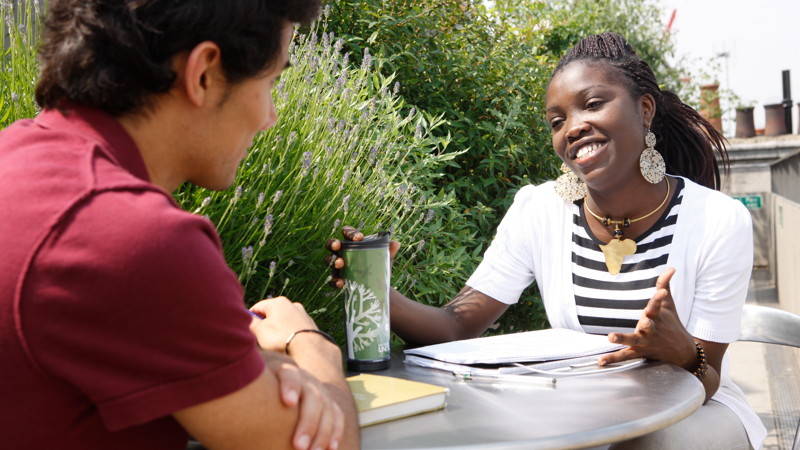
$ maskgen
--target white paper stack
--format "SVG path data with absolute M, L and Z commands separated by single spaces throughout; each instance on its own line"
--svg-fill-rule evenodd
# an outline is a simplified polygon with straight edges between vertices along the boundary
M 623 345 L 610 343 L 605 335 L 593 335 L 567 329 L 547 329 L 541 330 L 462 340 L 405 350 L 407 355 L 416 355 L 456 364 L 500 364 L 548 361 L 580 357 L 600 354 L 622 349 Z

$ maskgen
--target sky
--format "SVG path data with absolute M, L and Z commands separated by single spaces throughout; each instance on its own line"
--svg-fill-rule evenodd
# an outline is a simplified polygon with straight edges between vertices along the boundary
M 756 105 L 754 115 L 757 129 L 764 126 L 763 105 L 782 101 L 781 71 L 787 69 L 791 71 L 791 88 L 793 103 L 800 103 L 800 0 L 660 0 L 664 8 L 666 24 L 673 9 L 677 11 L 671 30 L 679 54 L 691 61 L 708 61 L 716 56 L 719 70 L 717 76 L 722 87 L 727 87 L 744 101 Z M 798 128 L 798 113 L 795 105 L 793 124 L 796 133 Z M 727 136 L 734 132 L 732 122 L 728 122 L 724 131 Z M 691 70 L 697 70 L 699 62 L 695 63 Z M 718 56 L 726 53 L 730 56 Z

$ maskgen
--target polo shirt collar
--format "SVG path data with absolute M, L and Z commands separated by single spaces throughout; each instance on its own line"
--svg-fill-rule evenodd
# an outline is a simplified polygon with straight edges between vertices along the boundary
M 138 148 L 130 135 L 115 118 L 101 110 L 67 102 L 62 109 L 47 109 L 43 111 L 36 117 L 35 122 L 47 128 L 76 134 L 93 141 L 97 141 L 102 145 L 102 150 L 119 166 L 125 169 L 135 176 L 145 181 L 150 181 L 149 175 L 143 159 Z

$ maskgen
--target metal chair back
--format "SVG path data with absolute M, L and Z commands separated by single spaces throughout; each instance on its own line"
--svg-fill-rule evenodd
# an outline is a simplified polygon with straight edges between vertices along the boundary
M 748 341 L 791 346 L 800 348 L 800 315 L 778 309 L 757 305 L 745 304 L 743 310 L 740 341 Z M 800 422 L 796 431 L 792 450 L 800 450 Z

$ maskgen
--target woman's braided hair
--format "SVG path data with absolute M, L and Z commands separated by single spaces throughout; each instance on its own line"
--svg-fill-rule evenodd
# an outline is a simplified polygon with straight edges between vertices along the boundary
M 725 170 L 728 170 L 729 162 L 724 138 L 710 123 L 691 107 L 682 102 L 678 96 L 669 90 L 661 90 L 649 65 L 641 59 L 623 37 L 616 33 L 607 32 L 585 37 L 562 58 L 553 73 L 553 77 L 567 65 L 575 61 L 586 61 L 608 64 L 620 73 L 632 96 L 638 98 L 645 94 L 649 94 L 655 99 L 656 113 L 650 128 L 657 138 L 656 150 L 664 157 L 668 173 L 683 176 L 712 189 L 720 189 L 720 172 L 717 157 Z

